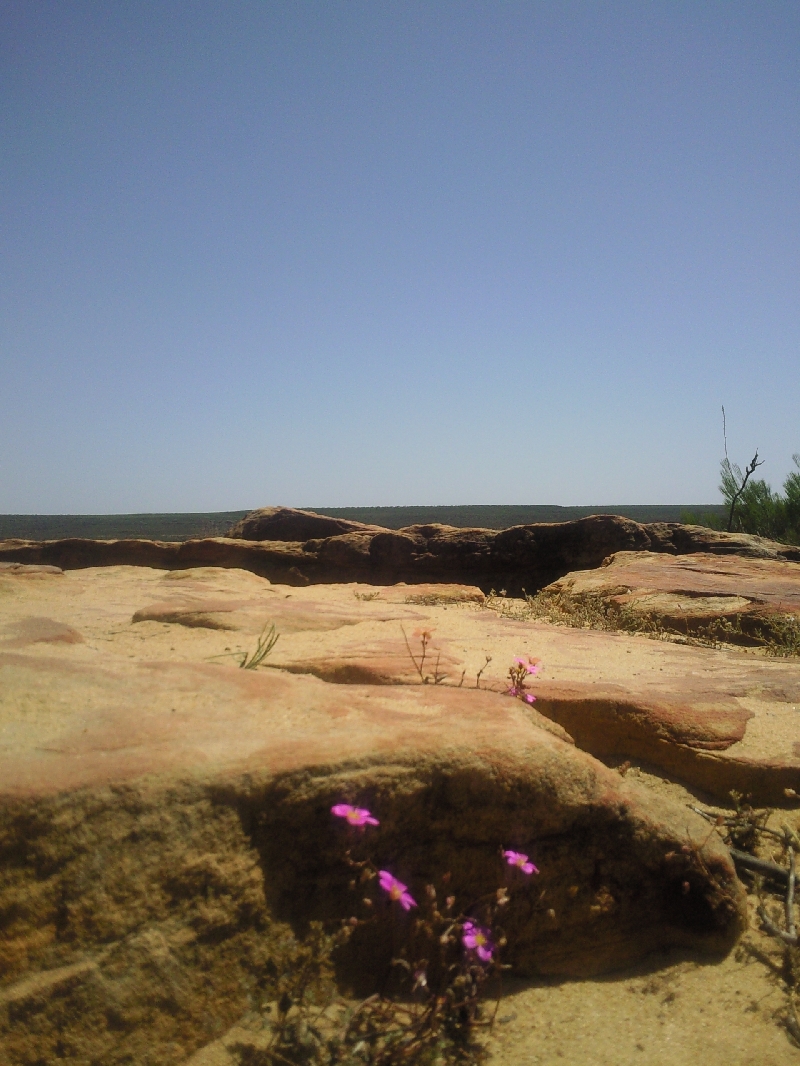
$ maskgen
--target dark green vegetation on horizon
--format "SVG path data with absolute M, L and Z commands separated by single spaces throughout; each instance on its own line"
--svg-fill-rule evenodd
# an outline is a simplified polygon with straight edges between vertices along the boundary
M 142 539 L 172 541 L 181 541 L 196 538 L 220 536 L 245 515 L 246 511 L 207 513 L 154 513 L 111 515 L 0 515 L 0 539 L 16 538 L 35 540 L 49 540 L 73 538 L 98 539 Z
M 643 523 L 660 521 L 680 523 L 688 512 L 703 514 L 703 525 L 709 515 L 723 522 L 727 513 L 724 505 L 624 505 L 563 507 L 552 505 L 466 505 L 462 506 L 416 506 L 332 508 L 314 507 L 304 508 L 320 514 L 398 529 L 415 524 L 440 523 L 462 528 L 471 527 L 501 529 L 516 525 L 543 522 L 566 522 L 596 514 L 616 514 Z M 118 515 L 0 515 L 0 539 L 14 538 L 40 540 L 75 538 L 98 539 L 147 539 L 167 541 L 181 541 L 196 538 L 220 536 L 246 515 L 247 511 L 202 513 L 153 513 Z

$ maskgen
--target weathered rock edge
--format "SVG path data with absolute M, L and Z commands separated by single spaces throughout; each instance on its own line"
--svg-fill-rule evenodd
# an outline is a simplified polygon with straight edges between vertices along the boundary
M 619 967 L 656 949 L 682 945 L 713 953 L 729 950 L 744 925 L 744 899 L 727 851 L 698 817 L 673 802 L 656 798 L 558 739 L 542 733 L 515 756 L 454 746 L 443 769 L 440 755 L 421 758 L 418 751 L 268 775 L 257 772 L 175 782 L 154 778 L 35 799 L 3 799 L 0 841 L 3 920 L 0 1001 L 0 1053 L 9 1066 L 56 1060 L 168 1066 L 181 1061 L 259 1002 L 259 974 L 275 952 L 283 920 L 302 930 L 305 920 L 346 915 L 351 905 L 342 851 L 354 839 L 331 818 L 329 806 L 343 797 L 367 803 L 382 818 L 369 852 L 377 864 L 391 868 L 420 895 L 426 880 L 449 869 L 458 900 L 470 900 L 497 887 L 503 874 L 499 845 L 530 841 L 542 875 L 523 886 L 517 911 L 508 915 L 509 959 L 520 973 L 588 975 Z M 391 938 L 379 922 L 355 946 L 362 965 L 349 970 L 357 983 L 385 963 Z
M 758 645 L 770 639 L 780 640 L 786 621 L 800 616 L 800 569 L 787 559 L 729 557 L 721 559 L 706 553 L 691 553 L 675 556 L 650 552 L 620 552 L 609 556 L 597 570 L 571 572 L 546 588 L 545 594 L 556 598 L 562 607 L 570 603 L 576 607 L 598 601 L 608 609 L 628 609 L 630 617 L 647 618 L 664 630 L 684 636 L 718 634 L 728 643 Z
M 644 525 L 616 516 L 593 516 L 572 522 L 518 526 L 503 530 L 461 529 L 440 525 L 412 526 L 396 532 L 284 508 L 273 508 L 260 522 L 240 523 L 227 537 L 175 542 L 136 540 L 99 541 L 83 539 L 44 541 L 7 540 L 0 543 L 0 562 L 51 565 L 71 569 L 108 565 L 138 565 L 164 569 L 185 569 L 200 566 L 242 567 L 279 584 L 299 585 L 353 581 L 376 584 L 446 582 L 475 585 L 485 592 L 502 588 L 512 595 L 537 591 L 572 571 L 597 569 L 609 555 L 622 551 L 646 551 L 679 555 L 698 552 L 800 562 L 800 549 L 746 535 L 720 533 L 700 527 L 661 523 Z M 238 534 L 240 528 L 259 538 L 245 541 Z M 324 530 L 323 535 L 306 539 L 309 530 Z

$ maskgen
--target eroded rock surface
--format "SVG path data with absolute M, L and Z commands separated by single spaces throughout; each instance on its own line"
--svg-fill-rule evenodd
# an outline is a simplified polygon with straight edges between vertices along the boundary
M 346 914 L 348 869 L 340 862 L 345 841 L 328 808 L 342 799 L 368 806 L 382 819 L 371 856 L 421 892 L 427 879 L 449 868 L 454 892 L 465 902 L 495 887 L 503 876 L 498 847 L 518 847 L 534 855 L 541 872 L 510 923 L 510 958 L 520 972 L 587 974 L 619 966 L 655 948 L 678 943 L 715 952 L 730 947 L 742 925 L 742 897 L 727 852 L 699 818 L 672 800 L 657 798 L 579 749 L 558 725 L 500 691 L 500 668 L 487 688 L 457 687 L 455 672 L 504 662 L 510 651 L 542 655 L 548 667 L 541 687 L 557 685 L 563 659 L 575 659 L 574 644 L 557 660 L 556 647 L 570 632 L 504 620 L 482 606 L 479 590 L 450 587 L 437 602 L 434 589 L 276 586 L 248 572 L 211 568 L 179 572 L 115 567 L 62 574 L 14 572 L 0 577 L 6 643 L 0 645 L 0 909 L 0 1019 L 3 1062 L 181 1063 L 258 1002 L 259 979 L 282 923 Z M 434 631 L 449 683 L 423 685 L 405 644 L 418 656 L 418 630 Z M 269 669 L 247 671 L 235 665 L 269 621 L 281 632 Z M 357 683 L 332 683 L 318 663 L 354 654 L 366 648 L 364 671 Z M 749 726 L 735 708 L 714 718 L 715 743 L 725 745 Z M 589 685 L 592 663 L 578 658 L 570 683 Z M 598 658 L 624 663 L 628 648 L 607 643 Z M 364 942 L 367 961 L 383 962 L 379 940 Z M 56 639 L 20 641 L 33 627 Z M 576 638 L 627 639 L 578 632 Z
M 268 508 L 252 513 L 230 530 L 227 537 L 172 543 L 137 540 L 99 541 L 80 539 L 40 542 L 8 540 L 0 543 L 0 562 L 51 565 L 67 569 L 107 565 L 135 565 L 179 569 L 213 565 L 247 569 L 272 581 L 298 586 L 317 583 L 360 582 L 375 584 L 446 582 L 476 585 L 485 592 L 501 588 L 514 595 L 537 591 L 571 571 L 598 568 L 609 555 L 622 551 L 642 551 L 671 554 L 703 553 L 800 561 L 800 549 L 745 535 L 719 533 L 699 527 L 660 523 L 644 525 L 614 515 L 596 515 L 573 522 L 517 526 L 505 530 L 463 529 L 434 524 L 412 526 L 395 531 L 285 508 Z

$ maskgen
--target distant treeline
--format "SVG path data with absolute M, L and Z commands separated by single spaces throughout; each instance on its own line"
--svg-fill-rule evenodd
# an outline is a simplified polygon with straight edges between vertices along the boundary
M 16 538 L 35 540 L 49 540 L 73 538 L 100 539 L 137 539 L 177 541 L 222 535 L 245 515 L 245 511 L 206 513 L 155 513 L 116 515 L 0 515 L 0 539 Z
M 597 514 L 614 514 L 630 518 L 640 523 L 698 521 L 708 525 L 713 518 L 720 521 L 726 517 L 725 505 L 622 505 L 562 507 L 553 505 L 463 506 L 356 507 L 346 508 L 303 508 L 321 514 L 397 529 L 416 524 L 440 523 L 461 528 L 472 527 L 502 529 L 517 525 L 545 522 L 565 522 Z M 141 539 L 177 541 L 222 535 L 249 512 L 243 511 L 202 513 L 161 513 L 118 515 L 0 515 L 0 539 L 15 538 L 37 540 L 76 538 L 99 539 Z

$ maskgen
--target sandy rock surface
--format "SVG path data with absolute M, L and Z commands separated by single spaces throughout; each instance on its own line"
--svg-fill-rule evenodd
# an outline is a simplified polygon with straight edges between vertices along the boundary
M 499 845 L 530 849 L 542 871 L 511 932 L 517 972 L 581 975 L 629 964 L 655 949 L 727 950 L 740 932 L 744 902 L 726 850 L 677 796 L 611 770 L 580 748 L 605 745 L 621 756 L 671 759 L 684 778 L 713 763 L 750 776 L 765 793 L 799 781 L 790 724 L 795 722 L 800 673 L 795 663 L 509 620 L 485 608 L 480 590 L 461 586 L 282 586 L 243 570 L 208 568 L 166 572 L 137 566 L 59 571 L 15 567 L 0 575 L 0 752 L 2 927 L 0 1012 L 4 1062 L 183 1063 L 249 1011 L 275 923 L 343 913 L 347 891 L 327 808 L 339 799 L 365 803 L 382 815 L 375 857 L 411 882 L 451 868 L 455 890 L 471 897 L 497 884 Z M 545 669 L 532 685 L 539 698 L 533 708 L 503 694 L 505 669 L 515 655 L 540 657 Z M 237 664 L 269 623 L 281 634 L 265 669 L 244 671 Z
M 18 657 L 5 691 L 29 702 L 34 691 L 58 703 L 66 700 L 66 675 L 95 693 L 120 690 L 119 672 L 131 674 L 118 698 L 138 707 L 146 687 L 151 706 L 167 693 L 170 705 L 219 707 L 222 697 L 210 697 L 211 679 L 236 703 L 239 687 L 271 685 L 288 706 L 295 699 L 287 673 L 322 680 L 326 699 L 350 700 L 360 685 L 371 700 L 410 700 L 420 682 L 421 632 L 431 631 L 422 672 L 447 699 L 459 684 L 459 698 L 480 688 L 500 693 L 514 655 L 539 657 L 544 667 L 536 681 L 537 711 L 565 728 L 580 748 L 605 758 L 638 758 L 724 800 L 734 788 L 763 803 L 782 803 L 787 787 L 800 791 L 800 661 L 794 659 L 771 659 L 738 650 L 683 646 L 638 636 L 565 628 L 508 618 L 482 606 L 482 592 L 465 586 L 390 586 L 334 585 L 286 588 L 241 570 L 204 568 L 166 573 L 145 568 L 106 568 L 60 574 L 18 572 L 5 577 L 0 652 Z M 48 760 L 75 784 L 95 761 L 109 768 L 132 758 L 123 745 L 114 756 L 88 731 L 59 769 L 51 753 L 40 752 L 33 779 Z M 231 670 L 241 654 L 254 650 L 259 633 L 269 622 L 281 636 L 257 682 L 250 671 Z M 178 718 L 159 725 L 176 749 L 196 743 L 182 734 Z M 142 714 L 121 714 L 133 731 L 143 728 Z M 158 759 L 177 759 L 172 747 L 160 743 Z M 48 709 L 48 729 L 61 729 Z M 156 757 L 142 749 L 143 763 Z

